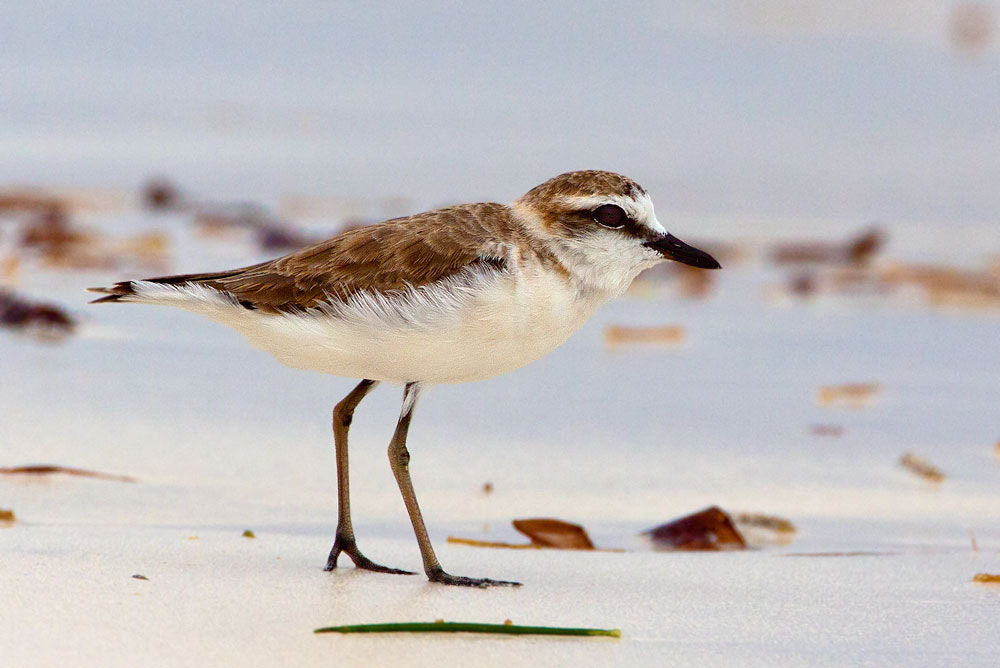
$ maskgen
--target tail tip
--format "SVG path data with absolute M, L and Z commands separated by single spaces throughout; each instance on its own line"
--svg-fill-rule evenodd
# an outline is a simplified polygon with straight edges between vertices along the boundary
M 89 304 L 107 303 L 121 301 L 122 298 L 128 295 L 135 294 L 130 280 L 124 282 L 118 283 L 111 287 L 88 287 L 87 291 L 106 295 L 106 296 L 91 300 Z

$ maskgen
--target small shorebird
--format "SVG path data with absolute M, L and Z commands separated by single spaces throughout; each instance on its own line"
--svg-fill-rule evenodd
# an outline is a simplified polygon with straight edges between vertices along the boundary
M 711 256 L 672 237 L 657 220 L 647 192 L 630 178 L 606 171 L 579 171 L 562 174 L 536 187 L 510 205 L 483 203 L 455 206 L 355 229 L 278 259 L 240 269 L 130 281 L 90 290 L 108 294 L 94 302 L 132 302 L 172 306 L 192 311 L 238 330 L 254 345 L 292 367 L 363 379 L 332 411 L 337 467 L 339 514 L 335 541 L 325 569 L 335 569 L 339 554 L 346 553 L 358 568 L 387 573 L 413 574 L 374 563 L 358 550 L 350 517 L 347 437 L 354 409 L 381 380 L 404 385 L 402 410 L 387 453 L 416 535 L 426 575 L 432 582 L 481 587 L 518 583 L 450 575 L 443 570 L 433 550 L 411 482 L 406 437 L 415 405 L 424 385 L 481 380 L 509 372 L 542 357 L 567 340 L 604 302 L 623 293 L 637 274 L 665 259 L 707 269 L 720 268 Z

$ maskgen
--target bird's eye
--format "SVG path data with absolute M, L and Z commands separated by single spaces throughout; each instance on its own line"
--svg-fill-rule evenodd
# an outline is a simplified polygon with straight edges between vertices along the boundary
M 606 204 L 600 206 L 593 211 L 593 217 L 596 222 L 605 227 L 616 229 L 624 226 L 627 220 L 627 216 L 621 207 L 613 204 Z

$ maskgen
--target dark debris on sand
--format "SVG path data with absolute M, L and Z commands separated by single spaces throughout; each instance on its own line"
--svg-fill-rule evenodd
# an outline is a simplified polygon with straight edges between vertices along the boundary
M 61 307 L 55 304 L 28 300 L 8 290 L 0 288 L 0 326 L 41 341 L 50 342 L 58 342 L 73 334 L 77 327 L 77 320 Z

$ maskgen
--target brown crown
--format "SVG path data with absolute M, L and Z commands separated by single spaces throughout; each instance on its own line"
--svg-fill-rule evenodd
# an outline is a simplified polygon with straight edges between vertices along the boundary
M 533 188 L 521 198 L 521 202 L 544 209 L 545 204 L 559 197 L 572 196 L 616 195 L 627 197 L 634 197 L 647 193 L 642 187 L 630 178 L 613 172 L 594 170 L 583 170 L 561 174 Z

